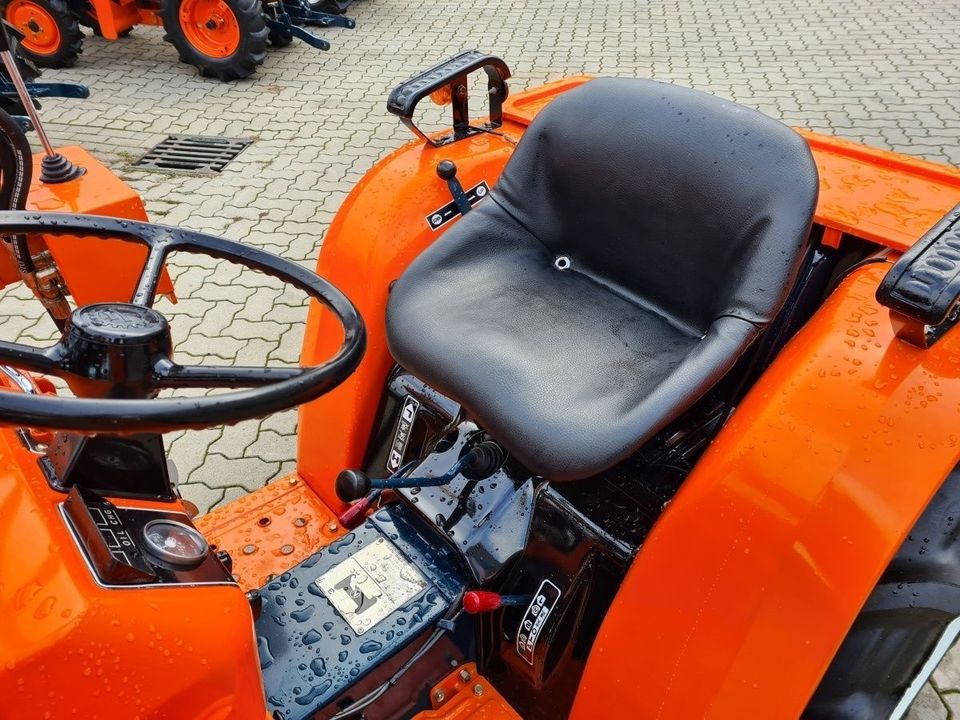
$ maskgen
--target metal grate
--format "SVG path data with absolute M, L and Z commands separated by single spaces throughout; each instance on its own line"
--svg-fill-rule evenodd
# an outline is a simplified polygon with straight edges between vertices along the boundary
M 219 173 L 247 147 L 251 144 L 254 140 L 203 136 L 171 135 L 156 145 L 135 162 L 134 166 L 173 171 L 194 172 L 212 172 Z

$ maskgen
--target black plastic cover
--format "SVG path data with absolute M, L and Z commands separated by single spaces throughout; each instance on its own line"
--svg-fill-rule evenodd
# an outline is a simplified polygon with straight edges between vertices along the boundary
M 884 278 L 876 294 L 877 300 L 882 304 L 906 316 L 930 326 L 938 326 L 945 322 L 960 299 L 960 205 L 957 205 L 906 252 L 893 266 Z

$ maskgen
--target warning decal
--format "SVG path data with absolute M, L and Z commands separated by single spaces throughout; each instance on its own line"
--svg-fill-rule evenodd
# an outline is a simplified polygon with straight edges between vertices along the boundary
M 516 647 L 517 653 L 530 664 L 534 665 L 534 654 L 537 642 L 542 631 L 561 594 L 560 588 L 545 578 L 534 596 L 524 615 L 517 632 Z

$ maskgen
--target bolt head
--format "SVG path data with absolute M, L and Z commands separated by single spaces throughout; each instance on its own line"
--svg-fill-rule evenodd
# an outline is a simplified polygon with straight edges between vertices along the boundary
M 442 702 L 445 700 L 445 693 L 441 690 L 438 689 L 435 693 L 434 697 L 437 703 Z
M 475 695 L 479 696 L 483 695 L 484 691 L 483 685 L 478 683 L 479 684 L 474 685 L 473 691 Z
M 257 550 L 256 546 L 252 544 L 247 544 L 242 549 L 243 554 L 248 555 L 252 554 Z
M 283 555 L 287 555 L 292 554 L 294 550 L 294 546 L 289 544 L 281 546 L 280 550 Z
M 333 522 L 332 522 L 328 524 L 327 529 L 331 532 L 335 532 L 338 528 L 338 527 L 337 523 Z
M 468 682 L 471 678 L 471 675 L 469 671 L 464 669 L 459 672 L 460 679 L 464 682 Z
M 307 523 L 306 519 L 302 517 L 298 517 L 293 520 L 294 527 L 304 527 Z

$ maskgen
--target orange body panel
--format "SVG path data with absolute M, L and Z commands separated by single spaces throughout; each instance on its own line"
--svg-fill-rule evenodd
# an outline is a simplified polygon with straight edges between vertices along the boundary
M 761 709 L 764 717 L 798 717 L 877 579 L 948 472 L 960 461 L 960 330 L 954 329 L 926 352 L 895 338 L 888 311 L 873 296 L 889 265 L 869 265 L 848 278 L 786 348 L 751 391 L 675 497 L 638 554 L 600 631 L 582 681 L 572 717 L 596 718 L 615 706 L 623 717 L 666 718 L 742 718 L 748 708 Z
M 414 716 L 414 720 L 521 720 L 519 716 L 493 686 L 482 676 L 478 674 L 475 663 L 466 663 L 451 673 L 430 690 L 431 710 L 423 711 Z
M 820 175 L 820 195 L 815 220 L 827 228 L 829 235 L 825 240 L 836 246 L 843 232 L 902 251 L 909 247 L 960 201 L 960 169 L 924 161 L 913 157 L 865 146 L 838 138 L 800 130 L 813 151 Z
M 65 496 L 50 490 L 33 456 L 10 429 L 0 430 L 0 456 L 5 460 L 0 477 L 0 615 L 3 619 L 0 638 L 0 719 L 26 717 L 103 719 L 130 718 L 148 719 L 264 720 L 265 709 L 249 604 L 237 585 L 140 589 L 105 589 L 96 584 L 57 509 Z M 150 505 L 117 500 L 118 505 Z
M 338 523 L 336 515 L 320 501 L 314 493 L 297 475 L 293 474 L 275 481 L 194 521 L 213 547 L 228 551 L 233 561 L 233 574 L 244 591 L 264 586 L 271 577 L 285 572 L 346 532 Z
M 64 236 L 42 235 L 43 239 L 50 250 L 77 305 L 109 301 L 127 301 L 131 296 L 146 256 L 146 246 L 117 240 Z M 91 155 L 80 147 L 65 147 L 59 151 L 74 163 L 86 169 L 86 173 L 77 179 L 61 184 L 44 184 L 39 181 L 41 155 L 34 156 L 33 177 L 26 206 L 29 210 L 100 215 L 147 221 L 146 211 L 140 196 Z M 173 298 L 173 287 L 166 270 L 157 291 Z
M 140 22 L 140 14 L 136 5 L 132 0 L 117 2 L 113 0 L 90 0 L 97 22 L 100 27 L 102 36 L 107 40 L 117 40 L 120 33 L 129 29 Z

